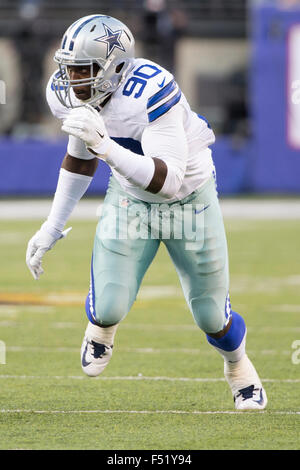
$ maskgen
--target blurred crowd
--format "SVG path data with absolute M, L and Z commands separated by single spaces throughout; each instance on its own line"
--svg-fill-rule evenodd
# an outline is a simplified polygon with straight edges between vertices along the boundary
M 12 95 L 14 106 L 10 106 L 12 101 L 7 99 L 6 113 L 0 113 L 0 134 L 22 134 L 39 132 L 38 128 L 43 119 L 45 112 L 45 81 L 52 71 L 51 64 L 54 49 L 59 46 L 60 40 L 65 28 L 62 28 L 59 35 L 48 24 L 43 27 L 38 23 L 45 0 L 23 0 L 18 3 L 18 26 L 10 38 L 0 38 L 0 54 L 2 58 L 0 65 L 0 79 L 7 84 L 7 95 Z M 129 26 L 138 40 L 142 55 L 160 63 L 174 73 L 174 54 L 176 42 L 185 31 L 188 19 L 185 11 L 174 2 L 170 8 L 164 0 L 145 0 L 142 4 L 143 8 L 139 12 L 138 21 L 133 20 Z M 122 10 L 122 0 L 110 0 L 111 14 L 112 16 Z M 74 13 L 70 12 L 70 21 L 66 20 L 66 27 L 74 21 Z M 127 16 L 123 13 L 118 19 L 125 21 L 122 16 Z M 99 2 L 94 2 L 96 7 L 99 8 Z M 86 11 L 88 15 L 95 11 Z
M 241 29 L 235 31 L 243 31 L 245 20 L 245 8 L 246 0 L 234 0 L 230 2 L 223 0 L 104 0 L 100 1 L 86 0 L 87 11 L 71 8 L 82 3 L 67 0 L 62 3 L 46 0 L 13 0 L 5 4 L 17 6 L 14 24 L 18 23 L 10 37 L 0 37 L 0 77 L 7 85 L 7 105 L 0 110 L 0 135 L 25 136 L 47 136 L 54 132 L 47 124 L 50 118 L 45 99 L 45 87 L 48 79 L 55 66 L 52 59 L 54 51 L 58 46 L 62 35 L 67 26 L 77 19 L 76 12 L 82 16 L 100 11 L 119 18 L 128 25 L 137 39 L 137 54 L 159 63 L 176 74 L 176 47 L 180 39 L 189 36 L 197 37 L 216 36 L 229 36 L 233 34 L 232 26 L 242 25 Z M 223 78 L 222 106 L 224 106 L 222 122 L 217 123 L 219 131 L 223 133 L 238 133 L 246 136 L 248 132 L 247 86 L 247 69 L 240 68 Z M 43 15 L 47 5 L 52 16 L 47 20 Z M 218 84 L 216 79 L 211 88 L 211 96 L 215 94 Z M 236 32 L 236 36 L 242 36 L 243 32 Z M 198 103 L 192 103 L 196 111 Z M 4 2 L 0 0 L 0 11 Z M 212 26 L 207 30 L 207 23 Z

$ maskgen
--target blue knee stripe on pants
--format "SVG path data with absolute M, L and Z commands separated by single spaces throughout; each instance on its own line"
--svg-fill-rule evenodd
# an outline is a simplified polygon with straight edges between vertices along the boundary
M 216 347 L 225 351 L 233 351 L 237 349 L 240 345 L 245 335 L 246 330 L 246 326 L 244 320 L 240 315 L 233 311 L 232 312 L 232 323 L 227 333 L 223 337 L 219 339 L 215 339 L 207 335 L 206 336 L 209 343 Z
M 94 286 L 93 265 L 93 255 L 92 257 L 91 264 L 90 285 L 89 292 L 87 296 L 85 304 L 86 312 L 88 318 L 91 323 L 96 324 L 97 324 L 96 318 L 95 307 L 95 293 Z

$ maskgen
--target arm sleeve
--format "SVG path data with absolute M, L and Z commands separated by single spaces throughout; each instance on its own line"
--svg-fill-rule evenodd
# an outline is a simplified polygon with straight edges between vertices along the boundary
M 168 170 L 167 176 L 163 187 L 159 193 L 168 199 L 174 196 L 178 191 L 182 184 L 185 172 L 187 159 L 188 149 L 183 123 L 183 110 L 179 105 L 174 107 L 167 113 L 154 122 L 148 125 L 145 129 L 142 136 L 142 145 L 144 156 L 136 154 L 122 147 L 115 142 L 112 142 L 105 160 L 109 165 L 133 184 L 146 190 L 154 174 L 154 157 L 159 158 L 166 163 Z
M 93 178 L 85 175 L 70 172 L 62 168 L 61 169 L 59 175 L 56 191 L 54 197 L 49 215 L 44 225 L 47 228 L 48 232 L 54 236 L 60 233 L 63 229 L 68 219 L 77 203 L 86 192 Z
M 177 105 L 172 108 L 169 112 L 145 128 L 142 138 L 142 147 L 145 155 L 159 158 L 166 163 L 168 170 L 166 179 L 164 185 L 159 194 L 167 198 L 174 197 L 179 190 L 182 184 L 186 169 L 188 150 L 187 141 L 183 123 L 183 110 L 181 106 Z

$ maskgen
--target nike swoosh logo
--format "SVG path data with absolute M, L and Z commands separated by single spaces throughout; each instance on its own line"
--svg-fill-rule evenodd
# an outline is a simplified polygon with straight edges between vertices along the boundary
M 195 209 L 195 214 L 198 214 L 202 212 L 207 209 L 210 205 L 208 203 L 208 205 L 203 208 L 204 209 L 199 210 Z
M 163 88 L 163 87 L 165 83 L 166 77 L 164 77 L 163 81 L 159 84 L 158 82 L 158 86 L 161 88 Z
M 259 404 L 260 405 L 264 404 L 262 403 L 264 402 L 262 389 L 260 389 L 260 399 L 258 400 L 252 400 L 255 402 Z
M 87 362 L 86 360 L 86 356 L 88 344 L 87 342 L 82 358 L 82 366 L 85 367 L 86 367 L 91 364 L 91 362 Z
M 99 133 L 101 132 L 96 131 L 101 138 L 104 138 L 104 133 L 103 135 L 101 134 Z

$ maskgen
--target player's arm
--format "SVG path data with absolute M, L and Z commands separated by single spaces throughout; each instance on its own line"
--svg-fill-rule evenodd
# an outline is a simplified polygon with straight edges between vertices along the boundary
M 28 244 L 26 255 L 26 262 L 34 278 L 37 280 L 43 272 L 42 261 L 44 254 L 54 246 L 58 240 L 65 237 L 70 229 L 64 230 L 64 227 L 74 208 L 89 187 L 98 164 L 98 159 L 92 156 L 86 149 L 84 143 L 73 137 L 69 139 L 68 151 L 63 160 L 59 174 L 56 191 L 54 197 L 49 215 L 47 219 L 35 235 L 31 239 Z M 75 157 L 70 154 L 71 152 L 78 156 Z
M 150 192 L 154 194 L 156 194 L 160 192 L 164 185 L 168 174 L 168 167 L 167 165 L 161 158 L 157 157 L 153 157 L 154 166 L 154 170 L 153 175 L 149 184 L 145 189 L 145 190 Z
M 142 138 L 143 156 L 136 154 L 114 142 L 108 135 L 102 118 L 96 111 L 89 107 L 82 108 L 73 110 L 64 122 L 62 130 L 85 141 L 87 146 L 91 152 L 108 163 L 113 168 L 133 184 L 149 192 L 162 195 L 166 200 L 172 198 L 179 191 L 185 172 L 188 149 L 183 123 L 183 112 L 181 106 L 176 106 L 158 120 L 150 124 L 145 128 Z
M 148 191 L 156 194 L 158 193 L 167 199 L 174 197 L 181 187 L 185 173 L 188 153 L 188 148 L 186 136 L 183 123 L 183 109 L 179 105 L 174 107 L 167 113 L 146 127 L 142 136 L 142 147 L 145 155 L 152 158 L 154 165 L 154 172 L 151 180 L 149 186 L 145 188 Z
M 61 168 L 62 168 L 72 173 L 75 173 L 91 177 L 93 177 L 97 168 L 99 161 L 96 157 L 90 160 L 87 160 L 76 158 L 66 153 L 66 154 L 62 163 Z
M 27 264 L 34 278 L 38 280 L 43 271 L 41 264 L 44 253 L 52 248 L 59 239 L 64 238 L 70 229 L 64 230 L 64 227 L 70 215 L 80 198 L 84 195 L 90 184 L 98 164 L 98 159 L 91 155 L 87 150 L 84 142 L 70 135 L 66 154 L 63 160 L 59 174 L 56 190 L 49 215 L 47 219 L 43 224 L 38 232 L 32 237 L 27 246 L 26 259 Z M 52 85 L 53 77 L 57 72 L 57 70 L 49 79 L 46 90 L 46 99 L 53 115 L 57 118 L 62 120 L 66 119 L 70 111 L 59 102 L 57 98 Z

